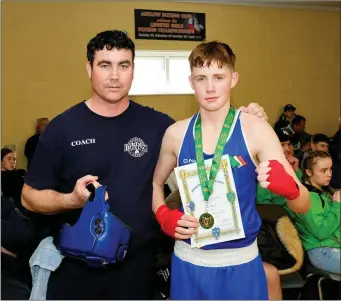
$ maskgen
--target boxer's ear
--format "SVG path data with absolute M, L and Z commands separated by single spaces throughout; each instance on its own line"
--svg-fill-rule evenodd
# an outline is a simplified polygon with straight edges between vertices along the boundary
M 237 72 L 233 72 L 232 75 L 231 88 L 234 88 L 236 85 L 238 81 L 239 77 L 239 73 Z

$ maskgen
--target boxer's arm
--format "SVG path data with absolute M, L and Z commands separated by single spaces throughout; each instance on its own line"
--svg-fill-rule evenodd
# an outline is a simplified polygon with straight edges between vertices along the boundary
M 152 209 L 156 216 L 156 219 L 159 223 L 163 231 L 168 235 L 177 239 L 185 239 L 189 238 L 196 233 L 199 225 L 198 220 L 191 216 L 185 214 L 178 209 L 172 210 L 167 207 L 165 203 L 164 190 L 163 188 L 164 184 L 177 164 L 177 153 L 180 146 L 182 137 L 184 134 L 186 122 L 182 121 L 174 124 L 168 128 L 164 136 L 158 161 L 154 174 L 153 183 L 153 194 Z
M 281 145 L 274 131 L 268 123 L 254 116 L 247 114 L 242 114 L 241 117 L 242 124 L 246 138 L 248 142 L 251 152 L 255 154 L 261 164 L 270 160 L 276 160 L 283 166 L 286 173 L 291 176 L 296 183 L 299 190 L 298 196 L 293 199 L 287 199 L 288 207 L 293 211 L 299 213 L 305 213 L 310 207 L 309 193 L 307 190 L 298 179 L 294 171 L 286 159 Z M 285 193 L 286 188 L 284 184 L 282 188 Z
M 166 181 L 170 175 L 177 164 L 177 158 L 175 150 L 176 140 L 177 142 L 176 132 L 177 124 L 174 124 L 167 129 L 163 138 L 160 152 L 153 179 L 153 196 L 152 209 L 155 214 L 159 207 L 165 204 L 164 185 Z

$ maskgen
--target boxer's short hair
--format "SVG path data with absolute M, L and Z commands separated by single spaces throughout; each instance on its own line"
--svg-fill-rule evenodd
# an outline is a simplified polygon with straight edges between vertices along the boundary
M 189 59 L 190 66 L 191 70 L 195 67 L 199 67 L 200 68 L 205 67 L 209 67 L 215 61 L 220 69 L 225 66 L 231 67 L 234 71 L 235 66 L 236 56 L 228 44 L 217 41 L 212 41 L 210 42 L 205 42 L 198 45 L 191 53 Z

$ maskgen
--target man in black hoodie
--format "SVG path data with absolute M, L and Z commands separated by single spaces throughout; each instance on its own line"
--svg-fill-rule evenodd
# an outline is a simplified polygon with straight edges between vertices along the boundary
M 296 114 L 295 113 L 296 109 L 292 104 L 288 104 L 284 106 L 284 111 L 279 118 L 274 127 L 274 129 L 276 133 L 280 131 L 281 131 L 282 128 L 287 127 L 290 123 L 290 122 Z

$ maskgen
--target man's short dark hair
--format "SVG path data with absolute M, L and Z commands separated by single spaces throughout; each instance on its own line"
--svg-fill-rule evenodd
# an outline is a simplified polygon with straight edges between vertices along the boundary
M 296 115 L 292 120 L 291 122 L 291 126 L 295 125 L 299 125 L 302 121 L 306 121 L 305 117 L 304 117 L 300 115 Z
M 319 133 L 312 136 L 312 143 L 316 144 L 320 142 L 324 142 L 328 144 L 330 143 L 330 140 L 325 134 Z
M 128 36 L 127 32 L 123 31 L 115 30 L 108 31 L 104 31 L 99 33 L 93 38 L 89 42 L 87 46 L 87 58 L 92 67 L 94 59 L 95 52 L 104 49 L 104 46 L 108 51 L 114 48 L 118 50 L 124 49 L 127 50 L 131 50 L 132 54 L 133 62 L 135 57 L 135 47 L 134 43 Z

